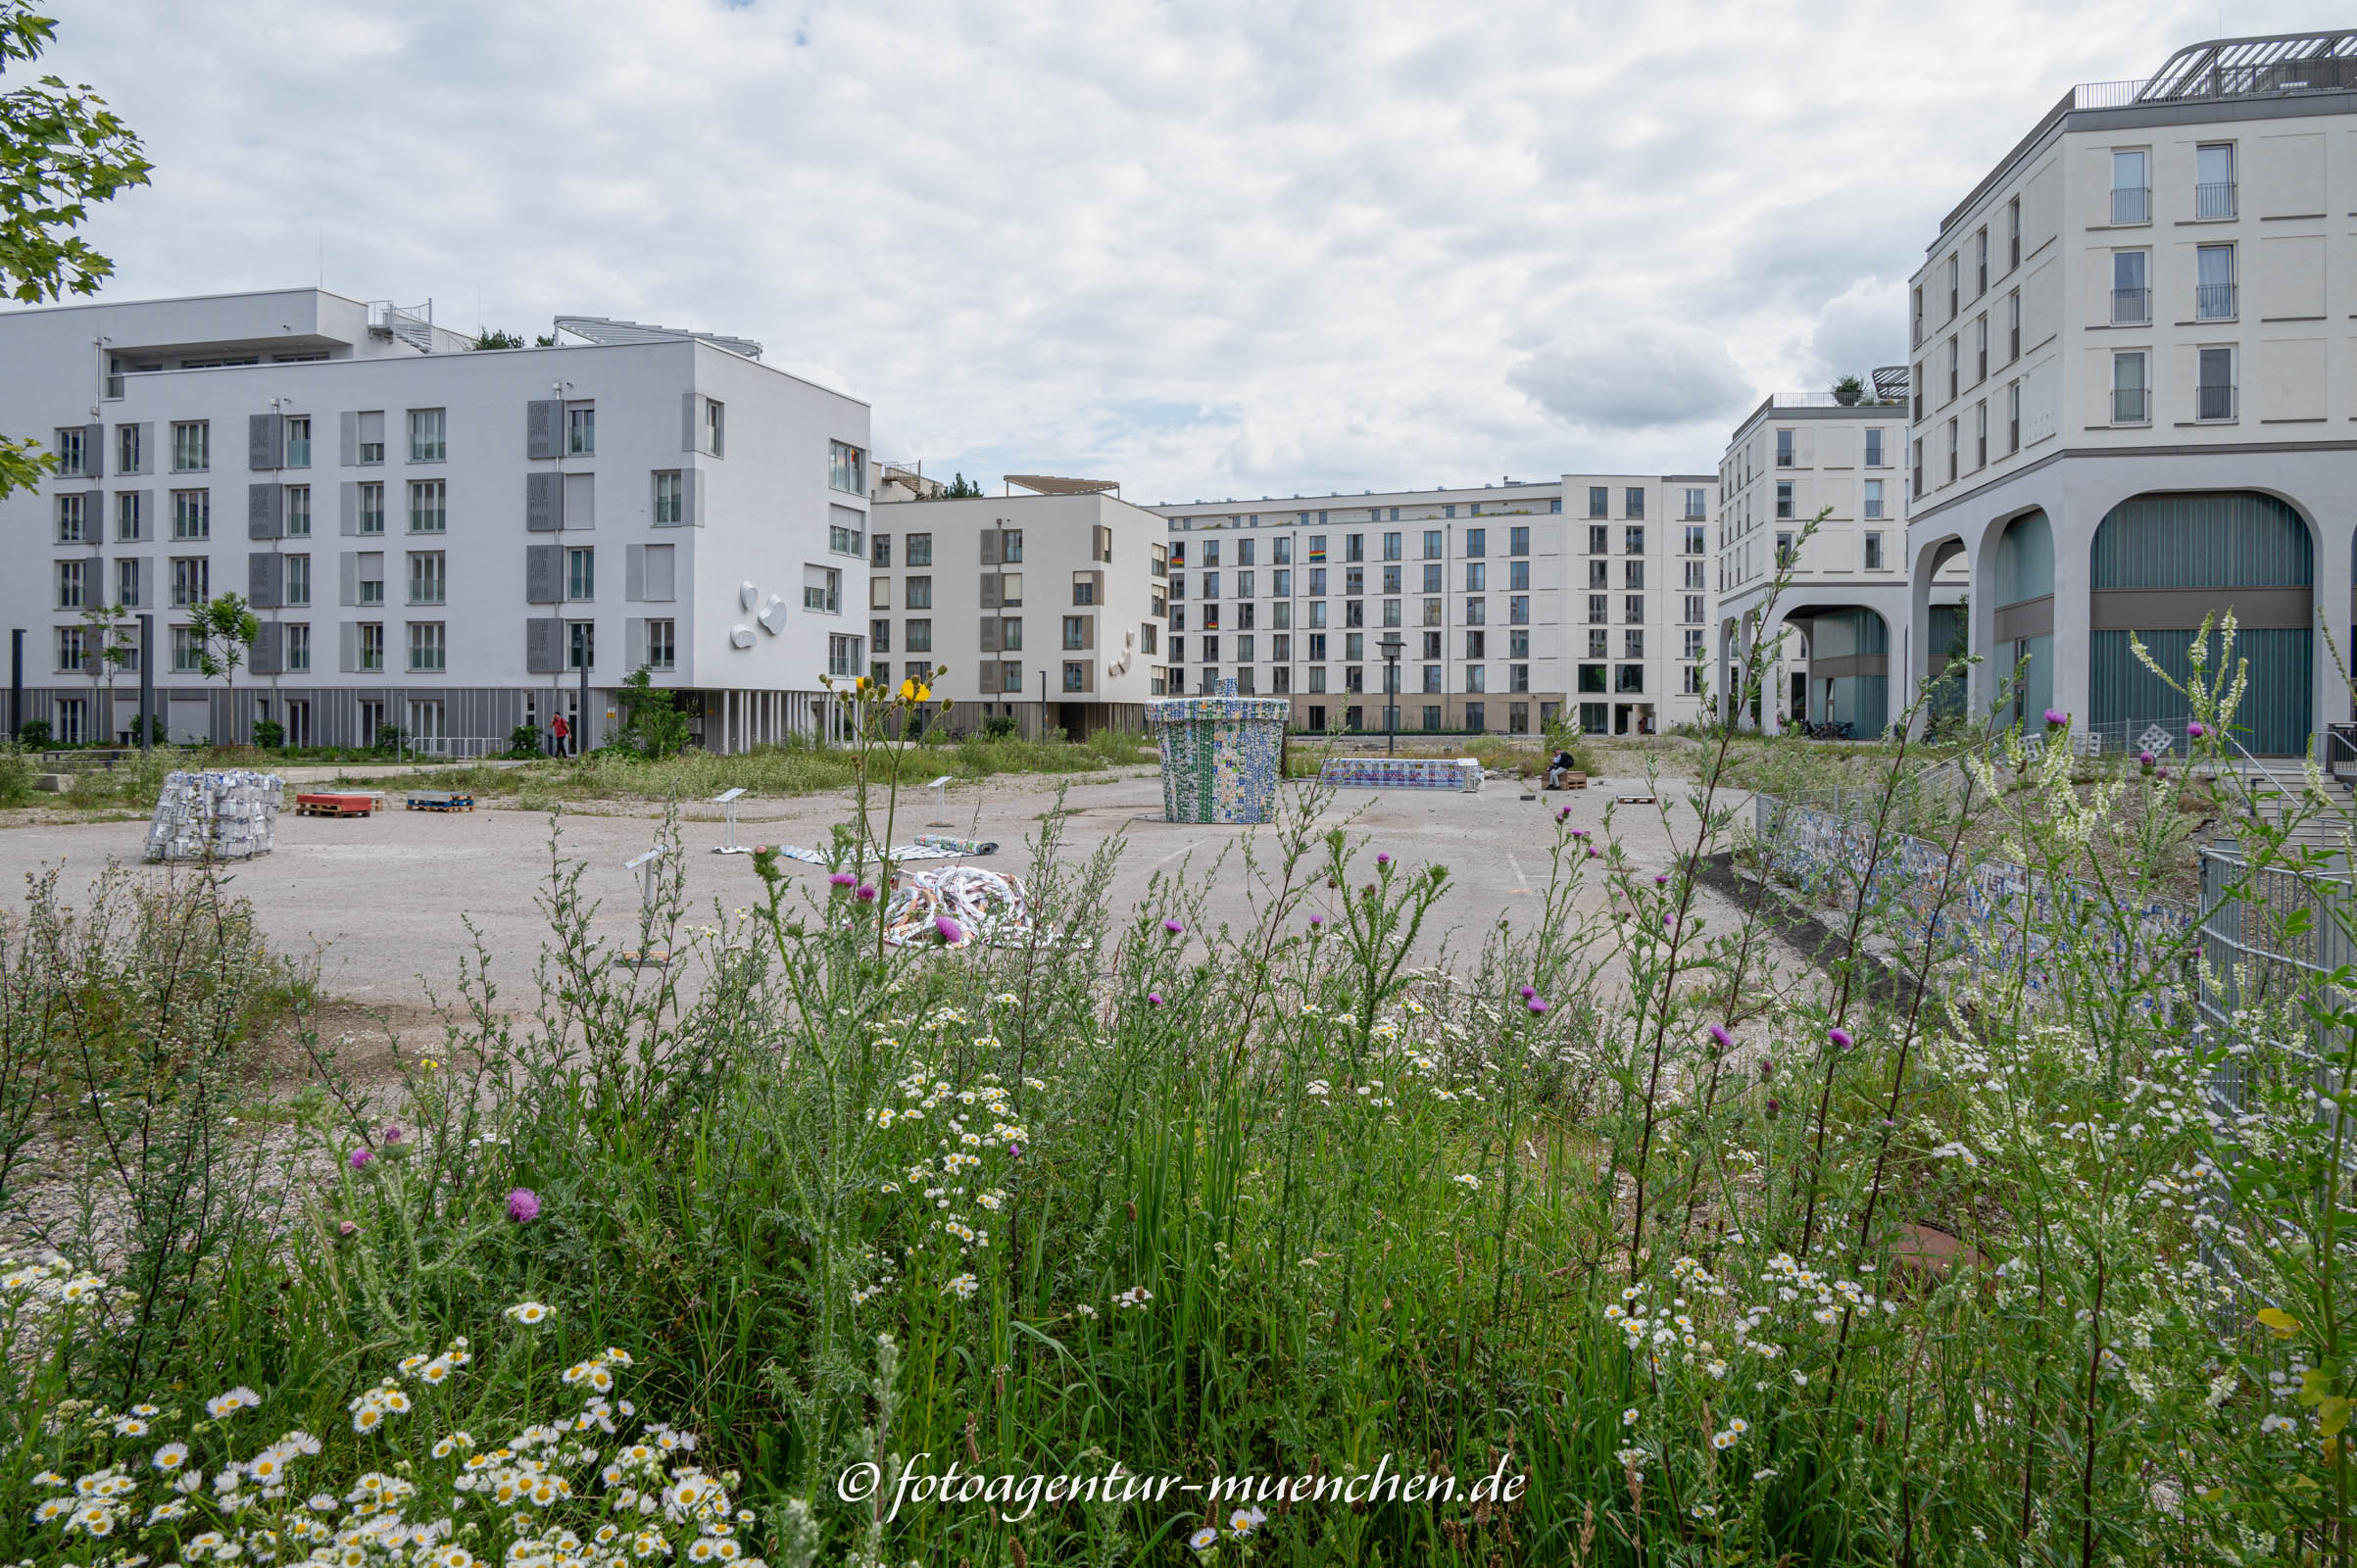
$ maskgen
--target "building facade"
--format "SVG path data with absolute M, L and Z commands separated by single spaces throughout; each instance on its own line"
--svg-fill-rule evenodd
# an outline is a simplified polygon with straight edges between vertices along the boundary
M 1824 400 L 1771 396 L 1737 427 L 1722 458 L 1716 534 L 1718 568 L 1716 693 L 1732 716 L 1774 731 L 1792 721 L 1849 727 L 1859 738 L 1880 734 L 1912 698 L 1905 685 L 1892 686 L 1911 632 L 1905 535 L 1903 450 L 1909 427 L 1906 406 L 1870 401 L 1848 407 Z M 1737 713 L 1750 649 L 1764 640 L 1777 650 L 1747 713 Z M 1951 605 L 1961 589 L 1951 581 L 1941 591 Z M 1787 576 L 1781 596 L 1775 590 L 1781 569 Z
M 1908 438 L 1912 616 L 1929 633 L 1937 581 L 1953 568 L 1968 574 L 1973 708 L 2007 719 L 2060 708 L 2114 746 L 2132 746 L 2154 726 L 2181 734 L 2187 704 L 2135 655 L 2136 642 L 2181 681 L 2203 615 L 2233 610 L 2251 678 L 2235 738 L 2257 755 L 2303 754 L 2323 724 L 2346 717 L 2349 700 L 2318 624 L 2346 638 L 2357 499 L 2357 250 L 2340 216 L 2357 196 L 2357 33 L 2342 31 L 2217 41 L 2181 50 L 2149 80 L 2074 87 L 1947 216 L 1912 283 L 1913 398 Z M 1914 658 L 1924 661 L 1937 639 L 1919 634 Z
M 25 631 L 25 717 L 45 719 L 61 739 L 119 738 L 134 729 L 136 665 L 107 688 L 90 616 L 111 606 L 153 617 L 157 706 L 173 740 L 244 740 L 270 719 L 295 744 L 367 744 L 391 725 L 424 751 L 498 751 L 516 726 L 565 717 L 579 744 L 595 744 L 614 710 L 613 690 L 636 668 L 688 698 L 695 737 L 716 750 L 811 731 L 831 722 L 819 677 L 867 669 L 858 580 L 866 564 L 866 405 L 761 365 L 746 341 L 582 318 L 561 318 L 558 347 L 477 352 L 417 313 L 299 289 L 209 298 L 72 306 L 0 313 L 0 429 L 39 439 L 61 458 L 57 475 L 0 503 L 0 527 L 28 564 L 0 589 L 10 627 Z M 190 610 L 230 590 L 252 603 L 263 628 L 233 683 L 205 678 Z
M 915 677 L 953 705 L 947 722 L 960 730 L 973 730 L 994 715 L 1010 715 L 1027 736 L 1058 728 L 1076 740 L 1103 728 L 1143 729 L 1146 700 L 1165 694 L 1166 555 L 1163 519 L 1108 494 L 1074 494 L 885 502 L 873 507 L 867 595 L 869 674 L 886 686 Z
M 1297 728 L 1534 734 L 1559 717 L 1599 733 L 1641 733 L 1698 713 L 1679 661 L 1708 628 L 1708 561 L 1692 558 L 1716 488 L 1708 476 L 1570 475 L 1559 479 L 1463 488 L 1156 506 L 1170 528 L 1170 689 L 1203 693 L 1232 677 L 1240 693 L 1290 698 Z M 1386 703 L 1386 678 L 1397 678 L 1397 700 Z

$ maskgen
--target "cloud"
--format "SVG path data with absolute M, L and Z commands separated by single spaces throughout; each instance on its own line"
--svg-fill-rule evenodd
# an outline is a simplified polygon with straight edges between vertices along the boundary
M 1697 329 L 1639 325 L 1567 347 L 1547 347 L 1518 362 L 1506 376 L 1507 382 L 1560 421 L 1594 431 L 1639 431 L 1727 417 L 1739 413 L 1754 394 L 1722 341 Z

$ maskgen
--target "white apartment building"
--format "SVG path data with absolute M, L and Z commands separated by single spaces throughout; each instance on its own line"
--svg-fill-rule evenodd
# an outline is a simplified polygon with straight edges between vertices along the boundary
M 969 731 L 994 714 L 1011 715 L 1027 736 L 1058 728 L 1075 740 L 1105 727 L 1143 729 L 1146 700 L 1165 694 L 1166 550 L 1162 518 L 1106 493 L 890 501 L 872 508 L 866 634 L 875 681 L 894 687 L 910 676 L 930 683 L 935 697 L 953 702 L 948 723 Z
M 1969 698 L 1982 710 L 2011 684 L 2000 717 L 2062 709 L 2118 746 L 2156 725 L 2180 733 L 2185 705 L 2133 657 L 2132 636 L 2182 678 L 2190 636 L 2206 612 L 2234 610 L 2251 677 L 2238 739 L 2255 754 L 2297 755 L 2349 704 L 2315 616 L 2345 637 L 2357 499 L 2357 255 L 2343 215 L 2357 205 L 2357 30 L 2213 41 L 2178 51 L 2148 79 L 2073 87 L 1945 218 L 1911 289 L 1914 394 L 1909 434 L 1912 616 L 1928 633 L 1935 580 L 1952 566 L 1970 574 L 1970 647 L 1985 656 Z M 1939 639 L 1919 634 L 1913 656 L 1924 670 Z
M 1532 733 L 1570 714 L 1592 733 L 1638 733 L 1695 716 L 1699 710 L 1680 663 L 1707 633 L 1709 564 L 1690 572 L 1688 551 L 1704 551 L 1716 481 L 1706 476 L 1568 475 L 1558 479 L 1460 488 L 1158 505 L 1170 527 L 1170 689 L 1204 692 L 1233 677 L 1240 693 L 1290 697 L 1297 728 L 1375 731 Z M 1386 642 L 1397 637 L 1397 713 L 1385 711 Z
M 1910 632 L 1908 576 L 1905 568 L 1904 454 L 1909 413 L 1904 403 L 1870 400 L 1847 406 L 1817 398 L 1778 395 L 1766 399 L 1735 430 L 1720 463 L 1716 698 L 1732 706 L 1740 692 L 1750 648 L 1763 640 L 1782 649 L 1748 713 L 1734 716 L 1773 731 L 1795 719 L 1817 724 L 1848 724 L 1861 739 L 1881 733 L 1912 697 L 1891 683 Z M 1780 569 L 1790 564 L 1790 579 L 1781 597 L 1769 603 Z M 1961 585 L 1950 582 L 1941 591 L 1951 606 Z
M 366 744 L 389 723 L 425 750 L 498 750 L 515 726 L 565 715 L 583 745 L 597 742 L 621 679 L 643 664 L 659 685 L 691 694 L 696 738 L 726 750 L 827 724 L 820 675 L 855 676 L 868 667 L 858 582 L 867 563 L 866 405 L 761 365 L 758 344 L 594 318 L 560 318 L 557 348 L 478 352 L 417 312 L 304 289 L 198 298 L 76 305 L 0 313 L 0 430 L 43 441 L 62 461 L 54 478 L 0 502 L 0 525 L 26 568 L 0 585 L 9 627 L 25 631 L 25 717 L 47 719 L 60 739 L 122 737 L 134 727 L 137 678 L 117 681 L 108 713 L 81 612 L 105 604 L 154 616 L 153 680 L 172 739 L 244 739 L 270 718 L 296 744 Z M 229 590 L 254 604 L 263 631 L 232 690 L 200 675 L 188 608 Z

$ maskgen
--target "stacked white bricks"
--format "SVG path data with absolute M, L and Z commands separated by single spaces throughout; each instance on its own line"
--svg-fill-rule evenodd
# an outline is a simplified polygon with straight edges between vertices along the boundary
M 166 777 L 147 839 L 146 859 L 151 862 L 248 858 L 270 853 L 274 843 L 274 819 L 283 798 L 283 786 L 277 776 L 243 770 L 194 772 L 173 771 Z

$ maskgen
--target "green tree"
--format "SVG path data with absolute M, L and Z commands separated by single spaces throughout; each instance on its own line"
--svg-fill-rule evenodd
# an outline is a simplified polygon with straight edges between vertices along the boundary
M 192 608 L 193 625 L 200 639 L 198 666 L 206 678 L 221 678 L 231 698 L 231 742 L 234 738 L 233 683 L 235 670 L 244 662 L 260 631 L 260 620 L 243 598 L 231 591 L 203 602 Z
M 151 168 L 136 137 L 86 85 L 70 86 L 56 75 L 41 75 L 30 84 L 0 92 L 0 293 L 23 303 L 39 304 L 71 294 L 91 295 L 113 270 L 113 264 L 72 233 L 93 203 L 108 200 L 128 185 L 146 184 Z M 32 63 L 55 38 L 55 20 L 34 14 L 27 0 L 0 0 L 0 74 Z M 55 458 L 36 443 L 0 435 L 0 498 L 55 469 Z
M 520 348 L 526 346 L 522 336 L 501 329 L 481 328 L 470 346 L 474 350 L 500 350 Z
M 110 743 L 114 732 L 114 690 L 116 678 L 136 657 L 135 626 L 124 605 L 99 605 L 87 606 L 80 613 L 99 720 L 90 729 L 91 738 L 106 737 Z
M 944 499 L 957 499 L 979 498 L 983 496 L 983 491 L 977 483 L 965 480 L 961 472 L 954 474 L 954 481 L 945 493 Z
M 1860 377 L 1853 374 L 1841 377 L 1832 388 L 1832 396 L 1837 404 L 1843 407 L 1856 407 L 1866 398 L 1866 387 Z
M 614 743 L 651 760 L 675 756 L 685 747 L 689 734 L 689 719 L 679 709 L 676 692 L 652 686 L 651 666 L 643 664 L 624 679 L 615 696 L 622 714 Z

